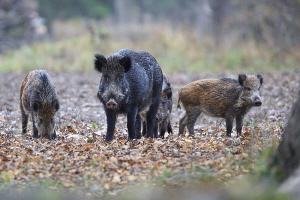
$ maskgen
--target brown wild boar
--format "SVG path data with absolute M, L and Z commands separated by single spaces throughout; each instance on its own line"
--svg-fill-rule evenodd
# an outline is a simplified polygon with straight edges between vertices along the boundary
M 260 88 L 263 82 L 263 78 L 261 74 L 251 75 L 240 74 L 237 80 L 228 78 L 218 79 L 208 79 L 198 80 L 188 84 L 180 89 L 179 91 L 178 108 L 181 102 L 186 111 L 185 115 L 179 120 L 179 135 L 183 134 L 185 126 L 187 126 L 190 135 L 194 136 L 194 125 L 201 112 L 209 116 L 214 117 L 224 118 L 226 122 L 227 136 L 231 136 L 234 118 L 236 121 L 237 136 L 241 136 L 244 116 L 254 106 L 261 106 Z
M 30 114 L 32 118 L 33 128 L 33 137 L 36 138 L 39 136 L 44 137 L 51 139 L 56 137 L 55 127 L 54 116 L 59 108 L 59 104 L 56 91 L 55 86 L 52 80 L 47 71 L 43 70 L 34 70 L 27 74 L 22 84 L 20 92 L 20 105 L 22 120 L 22 132 L 24 135 L 27 131 L 28 117 Z

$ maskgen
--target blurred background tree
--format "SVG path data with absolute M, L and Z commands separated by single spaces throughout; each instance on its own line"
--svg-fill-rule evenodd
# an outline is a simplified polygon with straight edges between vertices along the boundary
M 39 13 L 46 19 L 48 26 L 51 26 L 51 23 L 55 20 L 75 19 L 84 18 L 102 19 L 104 17 L 108 16 L 111 12 L 112 1 L 108 0 L 66 0 L 62 1 L 58 0 L 45 1 L 41 0 L 37 0 L 39 7 Z
M 39 0 L 2 0 L 0 4 L 1 14 L 1 36 L 6 35 L 13 34 L 10 28 L 20 26 L 20 24 L 30 26 L 26 21 L 38 16 L 43 16 L 49 29 L 54 20 L 59 20 L 89 18 L 100 20 L 106 17 L 114 17 L 116 23 L 125 25 L 129 23 L 144 23 L 148 20 L 161 20 L 169 22 L 174 27 L 183 25 L 187 28 L 195 30 L 199 35 L 206 34 L 213 34 L 217 44 L 231 35 L 236 35 L 239 40 L 254 39 L 258 42 L 264 42 L 270 45 L 278 45 L 284 48 L 294 45 L 295 41 L 299 44 L 300 16 L 300 4 L 298 0 L 250 0 L 246 1 L 224 0 L 192 0 L 188 1 L 180 0 L 118 0 L 66 0 L 62 1 L 58 0 L 47 1 Z M 14 15 L 13 13 L 19 13 Z
M 229 49 L 237 49 L 242 45 L 251 43 L 268 50 L 274 54 L 274 59 L 283 59 L 288 54 L 300 62 L 300 55 L 296 52 L 300 47 L 300 0 L 188 0 L 112 0 L 53 0 L 49 1 L 39 0 L 1 0 L 0 5 L 0 52 L 36 41 L 47 38 L 53 41 L 64 39 L 77 38 L 84 33 L 88 32 L 97 41 L 110 37 L 111 41 L 115 41 L 119 39 L 130 39 L 135 43 L 140 40 L 169 31 L 173 34 L 184 32 L 189 48 L 202 42 L 210 44 L 202 49 L 209 49 L 210 52 L 219 50 L 226 46 L 225 51 Z M 156 44 L 173 46 L 171 44 L 166 44 L 160 39 Z M 75 29 L 73 24 L 78 25 Z
M 1 0 L 0 3 L 0 53 L 6 50 L 11 48 L 15 48 L 23 44 L 37 40 L 41 39 L 45 35 L 47 31 L 47 27 L 43 24 L 44 22 L 37 11 L 38 5 L 35 0 Z

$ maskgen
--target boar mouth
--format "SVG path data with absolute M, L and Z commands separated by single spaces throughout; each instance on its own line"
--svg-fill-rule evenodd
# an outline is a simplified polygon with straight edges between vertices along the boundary
M 40 135 L 41 138 L 45 138 L 51 140 L 53 135 L 53 131 L 55 130 L 52 130 L 48 131 L 40 131 L 41 134 Z

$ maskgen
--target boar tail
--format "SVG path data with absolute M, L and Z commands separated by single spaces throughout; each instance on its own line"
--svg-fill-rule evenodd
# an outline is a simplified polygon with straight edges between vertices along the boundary
M 178 97 L 177 108 L 177 109 L 181 109 L 180 102 L 180 97 Z

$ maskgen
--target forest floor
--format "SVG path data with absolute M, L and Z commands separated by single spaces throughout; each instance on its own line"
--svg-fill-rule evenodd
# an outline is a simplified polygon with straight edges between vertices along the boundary
M 259 169 L 262 165 L 259 160 L 262 153 L 267 149 L 277 145 L 283 132 L 293 104 L 298 94 L 300 78 L 299 72 L 277 72 L 264 74 L 264 84 L 261 90 L 263 102 L 261 107 L 253 108 L 245 118 L 243 130 L 244 137 L 237 138 L 234 129 L 232 138 L 225 137 L 225 120 L 201 116 L 195 127 L 195 137 L 184 136 L 178 138 L 178 121 L 185 111 L 177 109 L 177 93 L 180 88 L 191 81 L 203 78 L 219 78 L 223 77 L 236 78 L 239 74 L 211 74 L 207 73 L 181 74 L 168 74 L 173 90 L 173 106 L 172 119 L 173 134 L 167 134 L 166 139 L 154 139 L 144 138 L 137 140 L 127 140 L 126 118 L 120 115 L 116 126 L 115 139 L 109 143 L 104 141 L 106 129 L 106 117 L 102 106 L 96 96 L 99 82 L 101 75 L 94 72 L 84 72 L 80 73 L 70 72 L 53 73 L 49 72 L 55 82 L 60 103 L 60 109 L 56 116 L 57 128 L 57 140 L 32 139 L 32 125 L 30 120 L 27 136 L 22 136 L 19 103 L 19 92 L 21 84 L 26 74 L 22 73 L 0 73 L 0 177 L 1 189 L 14 188 L 25 189 L 28 185 L 41 186 L 53 191 L 68 188 L 72 191 L 84 192 L 86 197 L 113 196 L 141 184 L 153 187 L 162 187 L 176 190 L 188 185 L 194 185 L 209 187 L 229 188 L 238 180 L 246 176 L 256 176 Z

